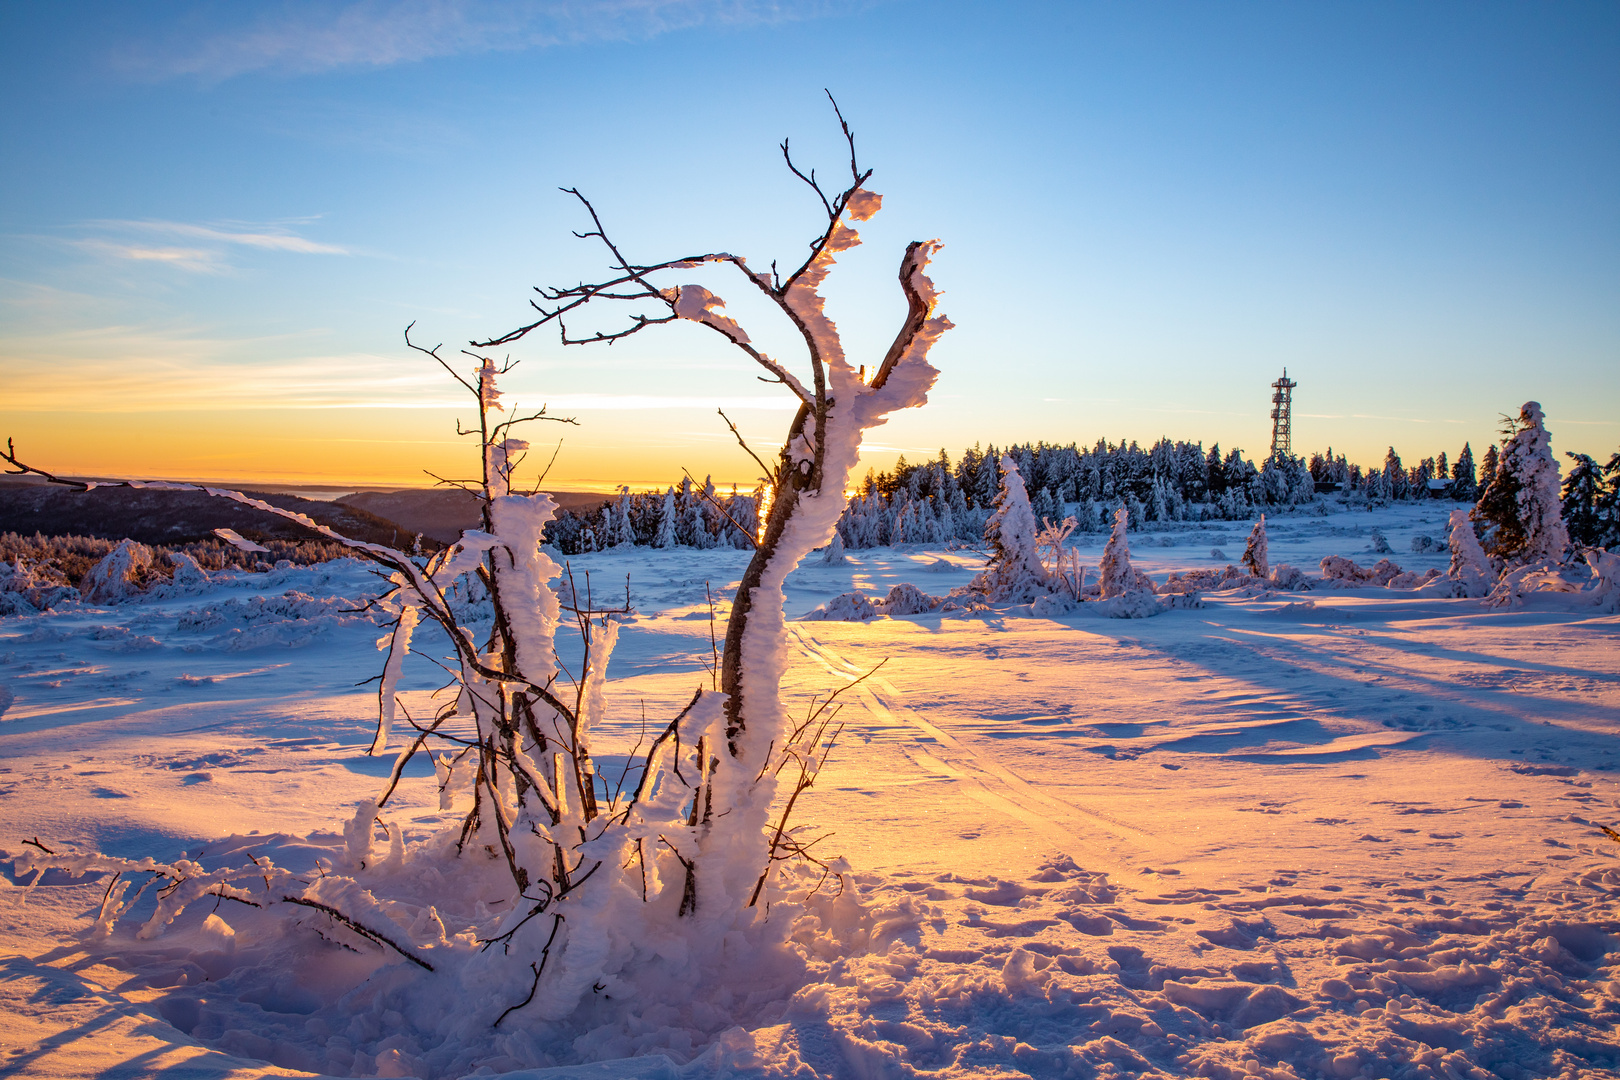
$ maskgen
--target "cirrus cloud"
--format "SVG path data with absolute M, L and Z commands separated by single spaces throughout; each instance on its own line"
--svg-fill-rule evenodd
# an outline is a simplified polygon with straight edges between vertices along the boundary
M 854 0 L 403 0 L 358 0 L 349 4 L 287 3 L 261 9 L 247 24 L 199 37 L 135 43 L 120 57 L 126 69 L 149 78 L 194 77 L 217 82 L 253 72 L 307 74 L 354 68 L 377 68 L 450 56 L 517 51 L 594 41 L 643 40 L 675 31 L 708 25 L 749 26 L 819 17 L 854 7 Z
M 158 220 L 91 220 L 79 227 L 95 235 L 67 241 L 71 246 L 102 258 L 163 264 L 192 273 L 223 273 L 230 269 L 229 254 L 234 247 L 296 254 L 349 255 L 349 250 L 341 246 L 314 241 L 293 232 L 284 225 L 225 223 L 209 225 Z

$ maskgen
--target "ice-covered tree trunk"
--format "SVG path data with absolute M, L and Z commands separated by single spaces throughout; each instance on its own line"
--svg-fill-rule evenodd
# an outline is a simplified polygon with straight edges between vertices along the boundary
M 842 512 L 865 432 L 884 423 L 890 412 L 923 404 L 938 372 L 926 361 L 929 349 L 951 324 L 933 311 L 938 295 L 925 270 L 938 241 L 911 243 L 901 265 L 900 282 L 911 306 L 907 321 L 868 383 L 846 358 L 834 324 L 825 316 L 819 287 L 833 263 L 833 255 L 858 243 L 854 230 L 837 221 L 828 243 L 783 298 L 808 342 L 816 369 L 817 397 L 801 406 L 780 455 L 770 509 L 758 546 L 738 588 L 727 626 L 721 688 L 726 695 L 727 744 L 739 767 L 731 773 L 745 781 L 761 767 L 773 743 L 786 732 L 787 718 L 779 693 L 787 659 L 783 584 L 808 553 L 830 540 Z M 739 839 L 753 840 L 775 793 L 757 784 L 754 791 L 733 793 Z M 850 192 L 851 218 L 862 221 L 878 209 L 879 197 L 858 188 Z
M 1255 577 L 1264 578 L 1270 576 L 1265 515 L 1261 514 L 1250 535 L 1241 561 L 1243 566 Z
M 787 661 L 783 583 L 809 552 L 829 542 L 842 512 L 863 436 L 893 411 L 922 405 L 937 373 L 926 356 L 950 322 L 934 313 L 937 294 L 925 271 L 938 241 L 910 243 L 898 274 L 909 311 L 893 343 L 880 361 L 856 365 L 847 357 L 837 328 L 826 314 L 821 288 L 840 255 L 860 244 L 854 225 L 871 217 L 882 204 L 855 161 L 853 134 L 839 117 L 850 146 L 850 186 L 833 196 L 791 162 L 785 142 L 782 149 L 794 174 L 814 189 L 828 221 L 803 264 L 790 272 L 753 268 L 745 258 L 723 252 L 693 255 L 654 264 L 632 264 L 609 238 L 593 206 L 575 191 L 596 226 L 581 236 L 602 240 L 615 265 L 612 279 L 541 291 L 538 320 L 481 346 L 499 346 L 555 321 L 569 344 L 610 343 L 650 327 L 682 320 L 705 326 L 748 355 L 797 398 L 798 408 L 773 467 L 754 457 L 768 474 L 768 505 L 728 618 L 719 676 L 724 705 L 724 736 L 712 745 L 711 773 L 702 780 L 706 807 L 711 795 L 716 810 L 695 835 L 693 854 L 683 853 L 699 919 L 721 920 L 756 892 L 762 864 L 769 864 L 763 825 L 776 789 L 770 755 L 795 751 L 779 688 Z M 701 283 L 664 284 L 675 271 L 733 272 L 786 317 L 801 339 L 809 362 L 803 376 L 764 352 L 744 328 L 725 312 L 725 301 Z M 598 300 L 640 305 L 620 330 L 570 335 L 563 321 Z

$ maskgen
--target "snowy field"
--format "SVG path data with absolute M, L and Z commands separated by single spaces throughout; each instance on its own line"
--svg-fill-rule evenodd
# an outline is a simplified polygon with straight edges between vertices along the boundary
M 801 707 L 887 661 L 845 696 L 839 747 L 795 819 L 848 866 L 844 891 L 823 885 L 792 977 L 739 971 L 735 993 L 698 993 L 647 1012 L 636 1030 L 580 1031 L 572 1061 L 541 1071 L 493 1058 L 476 1071 L 517 1076 L 1572 1077 L 1615 1075 L 1620 1056 L 1620 850 L 1596 826 L 1620 822 L 1620 619 L 1530 603 L 1518 610 L 1372 587 L 1301 593 L 1237 590 L 1150 619 L 1034 618 L 1025 609 L 789 624 L 795 655 L 786 688 Z M 129 604 L 0 619 L 0 1016 L 0 1076 L 213 1078 L 282 1075 L 430 1075 L 432 1054 L 400 1033 L 343 1021 L 349 1000 L 404 967 L 393 954 L 334 942 L 323 965 L 269 982 L 250 909 L 195 905 L 162 939 L 81 944 L 107 884 L 53 872 L 25 893 L 11 867 L 23 840 L 137 857 L 241 858 L 262 853 L 295 868 L 340 845 L 349 808 L 381 790 L 393 756 L 366 757 L 374 726 L 378 627 L 350 609 L 377 584 L 358 562 L 227 578 Z M 630 593 L 636 612 L 611 660 L 607 763 L 711 680 L 710 585 L 722 620 L 747 552 L 637 549 L 576 557 L 598 595 Z M 1448 503 L 1272 519 L 1269 558 L 1313 573 L 1325 554 L 1371 564 L 1370 528 L 1381 528 L 1403 570 L 1445 568 L 1444 553 L 1412 553 L 1413 536 L 1443 537 Z M 973 551 L 852 550 L 848 566 L 807 563 L 788 582 L 790 616 L 855 587 L 879 597 L 900 581 L 941 596 L 983 567 Z M 1133 562 L 1154 577 L 1237 561 L 1249 527 L 1225 522 L 1131 534 Z M 384 815 L 409 842 L 463 814 L 442 811 L 430 767 L 413 764 Z M 414 716 L 432 713 L 433 668 L 408 668 L 403 698 Z M 1082 559 L 1095 568 L 1101 537 L 1082 538 Z

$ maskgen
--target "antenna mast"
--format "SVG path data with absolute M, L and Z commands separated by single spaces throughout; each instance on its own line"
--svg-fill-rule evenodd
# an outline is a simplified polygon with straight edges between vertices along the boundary
M 1274 423 L 1271 450 L 1273 457 L 1279 454 L 1291 458 L 1291 391 L 1298 383 L 1288 378 L 1286 366 L 1281 378 L 1272 384 L 1274 390 L 1271 417 Z

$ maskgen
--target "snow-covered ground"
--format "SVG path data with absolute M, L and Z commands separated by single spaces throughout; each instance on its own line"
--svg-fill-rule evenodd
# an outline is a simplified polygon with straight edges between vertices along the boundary
M 555 1076 L 1158 1076 L 1506 1077 L 1614 1075 L 1620 1063 L 1620 849 L 1595 826 L 1620 821 L 1620 618 L 1536 606 L 1507 611 L 1405 591 L 1371 588 L 1291 594 L 1244 590 L 1142 621 L 990 612 L 789 624 L 796 657 L 786 688 L 803 705 L 887 661 L 846 695 L 840 746 L 795 818 L 851 867 L 845 893 L 820 897 L 827 934 L 804 939 L 805 969 L 793 985 L 769 986 L 739 971 L 734 1006 L 649 1015 L 638 1040 L 581 1039 L 578 1056 L 619 1060 L 558 1068 Z M 0 1076 L 247 1077 L 325 1068 L 347 1075 L 414 1075 L 410 1052 L 378 1049 L 383 1033 L 333 1029 L 340 997 L 400 966 L 394 956 L 331 948 L 330 962 L 274 985 L 253 978 L 255 926 L 244 908 L 197 906 L 157 942 L 79 943 L 107 884 L 52 873 L 25 895 L 10 869 L 23 841 L 157 859 L 273 852 L 284 866 L 339 844 L 347 808 L 378 793 L 393 757 L 366 757 L 374 726 L 377 626 L 351 608 L 377 584 L 361 564 L 345 562 L 238 577 L 129 604 L 0 619 L 0 854 Z M 747 552 L 630 549 L 575 558 L 600 595 L 629 589 L 637 611 L 612 658 L 606 762 L 711 680 L 710 585 L 722 619 Z M 1412 552 L 1413 536 L 1444 537 L 1447 503 L 1291 517 L 1270 521 L 1270 561 L 1311 571 L 1329 553 L 1371 564 L 1370 529 L 1380 527 L 1403 570 L 1445 567 L 1444 554 Z M 973 551 L 853 550 L 846 566 L 809 562 L 788 581 L 790 616 L 856 587 L 880 596 L 902 581 L 941 596 L 983 566 Z M 1237 561 L 1248 525 L 1215 523 L 1131 534 L 1133 561 L 1154 576 Z M 411 839 L 446 823 L 429 768 L 412 766 L 385 815 Z M 435 673 L 425 662 L 407 672 L 405 704 L 426 714 Z M 1105 536 L 1079 538 L 1093 567 Z

